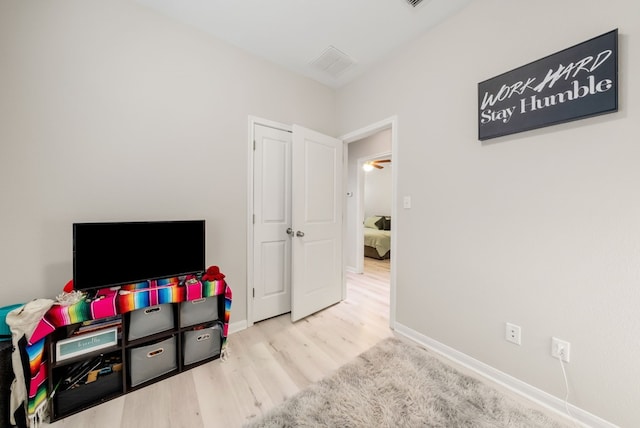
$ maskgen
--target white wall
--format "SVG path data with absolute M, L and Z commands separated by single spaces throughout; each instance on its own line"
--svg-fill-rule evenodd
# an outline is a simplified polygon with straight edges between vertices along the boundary
M 346 230 L 344 239 L 345 245 L 345 264 L 348 269 L 353 270 L 356 268 L 356 251 L 357 235 L 358 229 L 355 227 L 356 221 L 362 221 L 365 219 L 356 219 L 357 215 L 357 200 L 362 189 L 358 189 L 358 174 L 365 175 L 358 164 L 359 159 L 375 157 L 377 154 L 391 153 L 391 129 L 385 129 L 360 140 L 349 143 L 347 147 L 348 153 L 347 192 L 351 192 L 354 196 L 346 198 L 345 208 L 346 212 L 345 220 L 346 224 Z
M 392 167 L 391 163 L 386 163 L 383 169 L 375 169 L 364 174 L 365 179 L 364 192 L 364 205 L 365 217 L 380 215 L 391 216 L 392 178 Z
M 231 322 L 246 320 L 246 252 L 248 116 L 253 115 L 284 123 L 295 123 L 335 136 L 334 93 L 322 85 L 294 75 L 127 0 L 92 2 L 81 0 L 61 0 L 54 3 L 7 1 L 0 2 L 0 196 L 2 207 L 0 213 L 0 306 L 41 297 L 55 297 L 72 275 L 72 222 L 82 221 L 154 220 L 203 218 L 207 220 L 206 265 L 219 265 L 234 292 Z
M 623 427 L 640 426 L 640 387 L 640 305 L 640 118 L 638 72 L 640 68 L 639 3 L 619 0 L 606 3 L 578 0 L 526 2 L 486 0 L 474 3 L 338 94 L 339 131 L 345 133 L 397 113 L 398 121 L 398 156 L 393 162 L 398 171 L 398 208 L 404 195 L 412 195 L 412 210 L 397 209 L 397 322 L 563 399 L 564 383 L 558 362 L 549 355 L 551 335 L 571 342 L 571 362 L 567 365 L 572 404 Z M 477 83 L 619 27 L 619 112 L 483 142 L 477 140 Z M 503 340 L 506 320 L 522 326 L 522 347 Z

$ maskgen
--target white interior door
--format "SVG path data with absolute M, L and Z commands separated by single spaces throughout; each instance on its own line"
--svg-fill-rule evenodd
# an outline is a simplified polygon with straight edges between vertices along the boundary
M 289 312 L 291 308 L 291 239 L 286 230 L 291 227 L 291 152 L 292 136 L 290 132 L 256 124 L 254 130 L 255 149 L 254 154 L 254 231 L 253 246 L 254 262 L 253 273 L 254 283 L 253 318 L 255 322 Z
M 292 239 L 292 299 L 291 316 L 293 322 L 340 301 L 342 297 L 342 206 L 343 200 L 342 189 L 343 148 L 342 141 L 299 126 L 293 125 L 292 165 L 292 218 L 295 235 Z

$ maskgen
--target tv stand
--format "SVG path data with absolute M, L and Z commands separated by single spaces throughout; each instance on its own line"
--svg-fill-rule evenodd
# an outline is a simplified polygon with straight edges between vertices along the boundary
M 48 364 L 49 418 L 51 423 L 97 405 L 219 358 L 225 341 L 229 312 L 224 298 L 228 287 L 225 283 L 221 293 L 196 299 L 147 306 L 113 316 L 94 319 L 57 328 L 47 339 Z

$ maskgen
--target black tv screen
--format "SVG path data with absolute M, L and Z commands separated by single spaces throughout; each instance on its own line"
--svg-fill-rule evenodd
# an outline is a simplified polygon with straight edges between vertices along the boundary
M 73 223 L 73 277 L 74 289 L 85 290 L 110 287 L 150 280 L 199 273 L 205 271 L 205 220 L 187 220 L 183 221 Z

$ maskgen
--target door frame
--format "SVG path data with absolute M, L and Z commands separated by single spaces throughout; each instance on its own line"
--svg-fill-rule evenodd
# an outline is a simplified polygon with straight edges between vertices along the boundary
M 337 138 L 342 139 L 345 153 L 344 156 L 345 167 L 343 169 L 343 182 L 345 189 L 348 182 L 348 144 L 365 138 L 386 129 L 391 129 L 391 154 L 394 164 L 392 171 L 392 201 L 391 214 L 394 230 L 391 236 L 390 285 L 390 302 L 389 325 L 391 329 L 395 329 L 396 319 L 396 270 L 398 232 L 401 228 L 400 222 L 398 218 L 398 167 L 399 163 L 398 150 L 398 119 L 396 114 L 390 117 L 343 135 Z M 346 299 L 346 262 L 343 256 L 343 299 Z M 346 222 L 343 222 L 343 236 L 347 237 L 346 228 Z M 343 208 L 343 216 L 346 212 Z
M 253 221 L 254 209 L 254 190 L 253 186 L 254 174 L 254 155 L 255 125 L 260 125 L 285 131 L 292 132 L 292 126 L 250 115 L 248 118 L 248 144 L 247 149 L 248 165 L 247 188 L 247 217 L 246 221 L 247 227 L 247 265 L 246 269 L 247 281 L 246 297 L 247 303 L 247 327 L 251 327 L 254 323 L 254 308 L 252 295 L 254 286 L 254 277 L 253 273 L 254 265 L 253 243 L 254 237 Z

